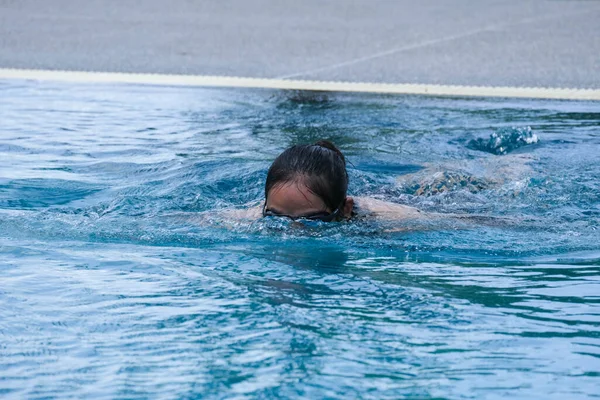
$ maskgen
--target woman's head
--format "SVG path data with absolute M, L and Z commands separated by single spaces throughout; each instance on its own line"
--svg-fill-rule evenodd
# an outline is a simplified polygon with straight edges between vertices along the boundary
M 348 179 L 345 158 L 341 152 L 333 143 L 324 140 L 311 145 L 296 145 L 287 149 L 275 159 L 268 172 L 265 188 L 265 210 L 267 214 L 284 215 L 295 218 L 310 216 L 325 220 L 335 219 L 339 217 L 349 217 L 353 207 L 353 200 L 347 197 Z

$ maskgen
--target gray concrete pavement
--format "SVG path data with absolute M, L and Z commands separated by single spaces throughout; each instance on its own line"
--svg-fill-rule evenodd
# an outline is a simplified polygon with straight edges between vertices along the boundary
M 419 83 L 600 88 L 600 1 L 556 0 L 424 0 L 222 0 L 218 1 L 160 0 L 0 0 L 0 68 L 28 68 L 123 72 L 148 72 L 236 76 L 269 78 L 290 77 L 304 79 L 399 83 Z

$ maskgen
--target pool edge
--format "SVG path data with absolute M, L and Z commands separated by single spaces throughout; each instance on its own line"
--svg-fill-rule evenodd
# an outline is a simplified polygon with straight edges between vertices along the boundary
M 365 82 L 323 81 L 282 79 L 223 76 L 144 73 L 102 72 L 82 71 L 23 69 L 0 68 L 0 79 L 13 79 L 47 81 L 58 81 L 88 83 L 118 83 L 205 87 L 253 88 L 270 89 L 320 91 L 393 94 L 441 96 L 476 97 L 492 97 L 600 101 L 600 89 L 492 86 L 442 85 L 430 84 L 404 84 Z

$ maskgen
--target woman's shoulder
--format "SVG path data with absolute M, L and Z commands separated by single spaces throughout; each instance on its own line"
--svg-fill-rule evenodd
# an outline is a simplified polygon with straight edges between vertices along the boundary
M 354 199 L 358 216 L 372 216 L 390 219 L 390 218 L 397 219 L 406 219 L 423 218 L 426 214 L 414 207 L 404 205 L 368 197 L 355 197 Z

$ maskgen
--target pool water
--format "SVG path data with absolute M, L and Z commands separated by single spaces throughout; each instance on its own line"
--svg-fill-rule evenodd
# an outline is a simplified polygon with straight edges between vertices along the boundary
M 486 398 L 579 399 L 600 395 L 600 104 L 591 102 L 446 98 L 123 85 L 44 83 L 13 80 L 0 83 L 0 395 L 10 398 L 345 398 Z M 365 220 L 300 227 L 281 221 L 231 220 L 222 210 L 260 203 L 269 163 L 288 145 L 331 138 L 348 156 L 351 194 L 409 205 L 440 216 L 420 222 Z

